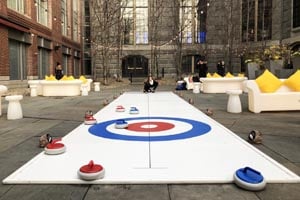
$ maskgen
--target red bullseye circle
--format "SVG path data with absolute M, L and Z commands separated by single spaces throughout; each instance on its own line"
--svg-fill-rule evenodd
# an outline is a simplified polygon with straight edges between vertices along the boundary
M 149 121 L 148 122 L 132 123 L 129 124 L 127 130 L 131 131 L 144 132 L 156 132 L 169 130 L 175 127 L 175 125 L 170 123 L 165 122 L 161 122 Z

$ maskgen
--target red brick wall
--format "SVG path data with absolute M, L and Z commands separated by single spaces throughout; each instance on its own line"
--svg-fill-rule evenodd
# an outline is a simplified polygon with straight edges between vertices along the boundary
M 36 18 L 36 8 L 34 5 L 34 1 L 26 1 L 26 17 L 19 13 L 9 9 L 7 9 L 6 0 L 1 0 L 0 9 L 0 15 L 7 15 L 8 19 L 16 22 L 22 26 L 27 27 L 28 31 L 31 36 L 32 43 L 28 46 L 27 51 L 27 56 L 26 60 L 27 68 L 27 76 L 38 76 L 38 54 L 37 37 L 40 36 L 52 41 L 52 50 L 50 54 L 49 68 L 49 73 L 53 72 L 57 61 L 58 62 L 62 63 L 62 48 L 54 50 L 55 45 L 64 46 L 72 49 L 71 53 L 75 49 L 81 51 L 81 44 L 74 42 L 70 36 L 62 36 L 61 29 L 61 1 L 47 1 L 52 5 L 48 5 L 48 18 L 50 22 L 51 26 L 49 28 L 37 23 Z M 9 57 L 8 34 L 8 27 L 0 25 L 0 39 L 1 43 L 0 60 L 0 76 L 9 76 Z M 68 18 L 69 26 L 73 26 L 70 22 L 72 21 L 71 2 L 74 0 L 68 0 Z M 68 60 L 69 65 L 68 74 L 72 75 L 73 71 L 73 56 L 71 56 L 69 62 Z
M 0 58 L 0 76 L 8 76 L 9 74 L 9 56 L 8 39 L 8 33 L 7 28 L 1 25 L 0 26 L 0 39 L 1 43 Z

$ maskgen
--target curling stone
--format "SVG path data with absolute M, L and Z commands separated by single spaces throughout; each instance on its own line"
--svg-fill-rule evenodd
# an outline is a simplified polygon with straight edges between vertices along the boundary
M 192 105 L 194 104 L 194 100 L 191 98 L 188 100 L 189 104 L 193 104 Z
M 83 165 L 78 171 L 78 175 L 80 179 L 87 180 L 94 180 L 103 178 L 105 173 L 105 169 L 100 165 L 98 164 L 94 164 L 93 160 L 91 160 L 87 165 Z
M 103 106 L 105 106 L 109 104 L 109 103 L 108 99 L 105 99 L 103 103 Z
M 123 129 L 128 127 L 128 123 L 124 120 L 117 120 L 115 123 L 115 128 L 119 129 Z
M 66 148 L 64 144 L 62 143 L 57 143 L 62 140 L 60 139 L 55 139 L 53 140 L 49 143 L 48 143 L 44 149 L 45 153 L 45 154 L 54 155 L 61 154 L 65 152 L 66 150 Z
M 88 125 L 92 125 L 97 123 L 97 121 L 93 116 L 93 112 L 89 110 L 87 112 L 86 110 L 84 124 Z
M 42 135 L 39 139 L 39 147 L 44 148 L 45 148 L 47 144 L 52 142 L 52 138 L 50 134 L 46 134 Z
M 124 112 L 125 110 L 125 109 L 122 105 L 118 105 L 116 108 L 116 112 Z
M 252 191 L 256 191 L 263 190 L 265 187 L 266 186 L 266 182 L 264 178 L 261 173 L 249 167 L 245 167 L 237 170 L 234 175 L 234 180 L 235 184 L 244 189 Z
M 139 110 L 135 107 L 131 107 L 130 110 L 130 112 L 128 113 L 133 114 L 138 114 L 139 112 Z
M 249 134 L 248 137 L 248 141 L 251 143 L 257 144 L 261 144 L 262 142 L 262 133 L 260 131 L 256 130 L 252 130 Z
M 212 116 L 213 114 L 213 110 L 209 108 L 207 110 L 206 108 L 205 114 L 209 116 Z

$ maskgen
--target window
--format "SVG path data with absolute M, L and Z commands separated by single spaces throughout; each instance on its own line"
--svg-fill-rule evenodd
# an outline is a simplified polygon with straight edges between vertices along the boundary
M 25 12 L 25 5 L 24 0 L 7 0 L 7 4 L 8 8 L 12 9 L 20 13 L 24 14 Z
M 79 15 L 78 2 L 77 0 L 73 0 L 73 37 L 74 41 L 79 41 Z
M 51 47 L 51 41 L 42 37 L 37 36 L 38 54 L 38 76 L 41 80 L 42 79 L 46 76 L 44 75 L 52 74 L 52 73 L 49 68 L 49 64 Z
M 62 55 L 62 60 L 63 74 L 67 75 L 68 73 L 68 69 L 69 55 L 65 54 Z
M 61 0 L 61 17 L 62 33 L 63 35 L 67 35 L 67 28 L 68 24 L 67 19 L 67 0 Z
M 124 44 L 148 44 L 148 0 L 124 0 L 122 3 L 123 21 L 124 30 L 123 32 L 124 36 L 123 40 Z
M 26 72 L 27 71 L 26 64 L 26 57 L 27 53 L 25 44 L 22 42 L 15 40 L 10 39 L 9 42 L 9 57 L 10 71 L 9 76 L 10 74 L 10 80 L 26 80 L 27 75 Z
M 35 3 L 36 8 L 37 12 L 37 21 L 42 24 L 46 26 L 49 24 L 47 24 L 48 22 L 48 4 L 47 0 L 36 0 Z
M 243 41 L 254 41 L 254 37 L 255 21 L 254 16 L 255 18 L 255 0 L 243 0 L 242 5 L 242 35 Z
M 38 50 L 38 76 L 40 79 L 44 79 L 45 75 L 49 75 L 49 63 L 50 55 L 50 51 L 44 48 L 39 47 Z M 51 71 L 50 74 L 52 74 Z
M 300 1 L 298 0 L 293 0 L 293 28 L 295 28 L 300 27 Z
M 271 39 L 271 35 L 272 29 L 271 30 L 272 24 L 271 26 L 272 18 L 272 0 L 259 0 L 258 3 L 258 16 L 257 35 L 257 41 L 262 41 L 267 39 Z
M 197 36 L 197 43 L 205 43 L 206 41 L 206 26 L 207 12 L 209 5 L 209 4 L 208 0 L 199 0 L 198 5 L 196 18 L 197 18 L 196 22 L 197 32 L 196 30 Z
M 180 30 L 182 43 L 186 43 L 190 44 L 195 43 L 205 43 L 206 39 L 206 24 L 207 6 L 210 4 L 207 4 L 207 0 L 181 0 L 180 3 L 180 15 L 179 13 L 180 19 Z
M 260 41 L 268 39 L 271 39 L 272 27 L 272 0 L 243 0 L 242 5 L 242 39 L 244 42 L 251 41 Z

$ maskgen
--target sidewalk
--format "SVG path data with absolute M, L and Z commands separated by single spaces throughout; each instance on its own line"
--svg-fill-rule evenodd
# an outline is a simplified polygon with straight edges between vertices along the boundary
M 19 120 L 6 120 L 7 103 L 2 96 L 2 115 L 0 119 L 0 135 L 1 139 L 0 148 L 0 175 L 1 181 L 36 155 L 42 151 L 38 146 L 39 137 L 47 132 L 56 137 L 63 137 L 83 122 L 83 115 L 87 109 L 96 112 L 102 108 L 106 100 L 110 102 L 124 91 L 142 91 L 141 85 L 131 85 L 121 84 L 117 87 L 112 86 L 102 87 L 100 92 L 90 92 L 88 96 L 68 97 L 33 97 L 25 96 L 21 102 L 23 110 L 24 118 Z M 252 199 L 256 200 L 263 199 L 267 200 L 286 199 L 295 200 L 300 199 L 300 184 L 267 184 L 266 190 L 259 192 L 249 192 L 238 188 L 233 184 L 190 184 L 148 185 L 6 185 L 0 184 L 0 200 L 23 199 L 27 200 L 56 199 L 101 199 L 108 200 L 117 199 L 136 200 L 140 199 L 147 200 L 177 200 L 216 199 Z M 263 133 L 263 144 L 255 146 L 259 149 L 300 176 L 300 112 L 266 112 L 255 114 L 248 111 L 247 94 L 241 94 L 243 112 L 239 114 L 233 114 L 226 112 L 226 108 L 228 96 L 224 94 L 195 94 L 190 91 L 179 91 L 179 95 L 186 100 L 193 99 L 195 107 L 202 111 L 208 108 L 212 108 L 214 112 L 212 118 L 231 130 L 245 140 L 251 130 L 256 129 Z M 174 91 L 174 85 L 160 85 L 157 91 Z

